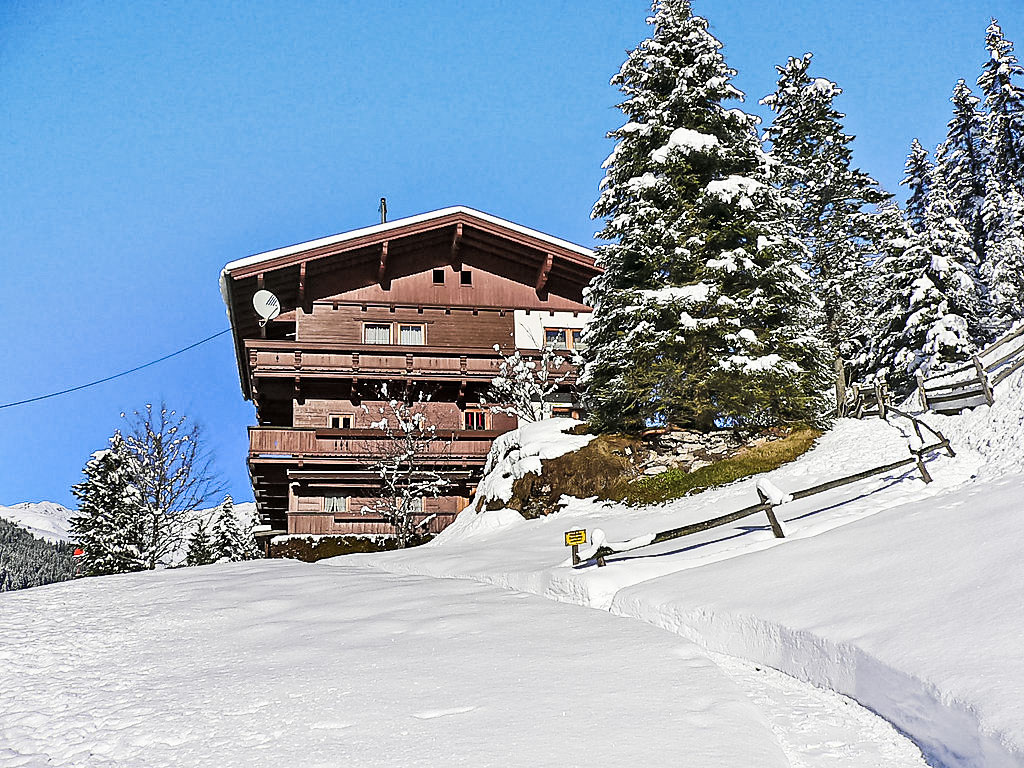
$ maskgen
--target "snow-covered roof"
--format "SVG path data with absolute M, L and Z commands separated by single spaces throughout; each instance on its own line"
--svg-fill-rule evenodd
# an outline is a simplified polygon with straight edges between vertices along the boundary
M 420 214 L 284 247 L 238 259 L 227 264 L 222 271 L 222 277 L 235 270 L 320 247 L 343 243 L 347 241 L 400 229 L 411 225 L 430 221 L 461 213 L 468 216 L 536 239 L 593 259 L 594 252 L 590 249 L 553 236 L 465 206 L 454 206 Z

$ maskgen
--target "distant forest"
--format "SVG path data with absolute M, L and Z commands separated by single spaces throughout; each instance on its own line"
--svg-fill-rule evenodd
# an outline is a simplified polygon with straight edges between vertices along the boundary
M 15 590 L 68 580 L 73 577 L 72 546 L 66 543 L 53 543 L 37 538 L 22 528 L 4 519 L 0 519 L 0 592 Z

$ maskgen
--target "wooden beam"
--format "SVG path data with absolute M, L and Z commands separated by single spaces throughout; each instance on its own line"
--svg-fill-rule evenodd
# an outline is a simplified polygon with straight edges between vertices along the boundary
M 453 270 L 460 271 L 462 266 L 459 251 L 463 234 L 463 224 L 460 222 L 456 224 L 452 239 L 450 257 L 450 262 Z
M 553 263 L 553 254 L 548 253 L 544 261 L 539 270 L 535 283 L 535 291 L 539 294 L 543 291 L 548 279 Z
M 308 263 L 304 261 L 300 263 L 298 290 L 298 305 L 305 308 L 306 269 Z
M 385 290 L 390 286 L 385 286 L 385 282 L 390 282 L 385 279 L 388 257 L 388 241 L 386 240 L 381 243 L 381 251 L 377 277 L 377 281 Z

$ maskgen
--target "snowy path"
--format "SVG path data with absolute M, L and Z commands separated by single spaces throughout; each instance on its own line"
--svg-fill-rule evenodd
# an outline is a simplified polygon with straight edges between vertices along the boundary
M 162 766 L 450 766 L 624 766 L 677 764 L 677 755 L 702 768 L 785 768 L 790 765 L 761 712 L 693 643 L 643 623 L 471 582 L 395 575 L 350 565 L 328 568 L 283 561 L 268 561 L 84 580 L 0 595 L 0 767 L 71 766 L 78 768 L 158 768 Z

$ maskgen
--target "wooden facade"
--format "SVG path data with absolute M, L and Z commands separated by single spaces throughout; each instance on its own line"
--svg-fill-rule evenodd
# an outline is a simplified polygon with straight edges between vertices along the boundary
M 479 406 L 500 364 L 500 355 L 519 349 L 535 353 L 548 337 L 571 348 L 590 311 L 583 301 L 583 289 L 598 271 L 590 250 L 461 206 L 391 222 L 242 259 L 225 266 L 220 283 L 231 320 L 243 394 L 255 404 L 257 425 L 249 429 L 248 466 L 261 519 L 278 532 L 321 534 L 388 533 L 390 528 L 371 508 L 381 492 L 374 465 L 387 446 L 381 430 L 371 425 L 380 418 L 383 391 L 420 393 L 430 399 L 418 406 L 437 429 L 437 450 L 425 458 L 450 481 L 446 496 L 424 500 L 416 514 L 430 533 L 443 529 L 468 502 L 494 437 L 516 426 L 515 419 Z M 261 327 L 251 299 L 258 290 L 271 290 L 281 303 L 281 314 Z

